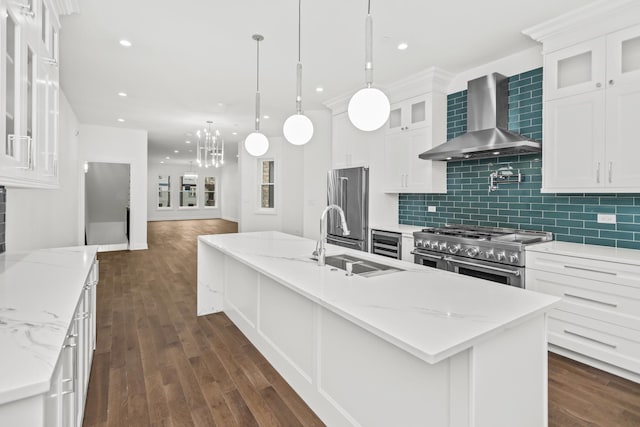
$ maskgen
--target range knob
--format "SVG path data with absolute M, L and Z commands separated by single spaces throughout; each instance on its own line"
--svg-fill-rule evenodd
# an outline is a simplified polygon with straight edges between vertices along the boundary
M 479 250 L 477 247 L 471 247 L 466 250 L 466 252 L 467 256 L 472 257 L 478 256 Z
M 502 251 L 497 253 L 496 257 L 498 261 L 502 261 L 506 260 L 506 255 L 505 251 Z
M 495 257 L 495 254 L 493 249 L 491 249 L 486 251 L 485 256 L 488 259 L 490 259 Z
M 415 239 L 415 247 L 422 247 L 423 245 L 423 240 L 419 239 Z
M 430 244 L 431 249 L 437 250 L 439 247 L 439 243 L 436 241 L 432 241 Z
M 519 260 L 518 254 L 514 254 L 516 253 L 509 255 L 509 259 L 510 263 L 515 264 L 516 264 L 520 261 Z
M 439 247 L 440 251 L 445 251 L 447 248 L 447 244 L 446 242 L 442 242 Z
M 449 252 L 452 254 L 456 254 L 461 249 L 461 245 L 459 244 L 454 245 L 449 247 Z

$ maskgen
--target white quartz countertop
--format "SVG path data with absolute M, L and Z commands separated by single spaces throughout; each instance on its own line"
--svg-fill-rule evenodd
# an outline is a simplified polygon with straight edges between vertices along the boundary
M 401 233 L 407 236 L 413 237 L 413 233 L 417 231 L 421 231 L 424 227 L 400 224 L 373 224 L 375 225 L 370 225 L 370 229 L 374 229 L 394 232 Z
M 638 266 L 640 266 L 640 250 L 592 245 L 558 241 L 553 241 L 549 242 L 526 246 L 527 251 L 556 254 L 589 259 L 594 259 Z
M 429 363 L 437 363 L 516 324 L 550 309 L 559 299 L 554 297 L 448 272 L 336 246 L 328 245 L 327 255 L 348 254 L 395 266 L 406 271 L 373 277 L 345 276 L 345 272 L 328 266 L 320 267 L 309 258 L 315 247 L 315 241 L 277 232 L 256 232 L 251 233 L 199 236 L 199 240 L 242 262 L 393 344 Z
M 43 393 L 50 389 L 50 382 L 71 322 L 97 251 L 96 245 L 69 248 L 47 249 L 27 252 L 5 253 L 0 256 L 0 404 Z

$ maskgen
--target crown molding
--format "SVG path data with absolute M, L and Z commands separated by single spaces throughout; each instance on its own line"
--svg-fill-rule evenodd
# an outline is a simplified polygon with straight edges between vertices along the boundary
M 68 15 L 80 12 L 79 0 L 51 0 L 59 16 L 60 15 Z
M 561 48 L 589 38 L 594 38 L 636 24 L 640 23 L 640 2 L 636 0 L 601 0 L 580 8 L 524 30 L 521 32 L 534 40 L 545 44 L 544 51 L 547 52 Z

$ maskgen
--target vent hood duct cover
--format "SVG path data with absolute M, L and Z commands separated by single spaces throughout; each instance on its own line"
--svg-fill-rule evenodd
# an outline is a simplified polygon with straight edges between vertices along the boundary
M 539 142 L 507 130 L 508 124 L 508 78 L 496 72 L 468 82 L 467 128 L 468 132 L 419 155 L 420 159 L 431 160 L 460 160 L 523 154 L 536 153 L 541 151 L 541 146 Z

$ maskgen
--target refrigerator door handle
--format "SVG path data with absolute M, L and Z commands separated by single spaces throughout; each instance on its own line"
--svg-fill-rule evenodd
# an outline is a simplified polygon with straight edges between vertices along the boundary
M 348 177 L 340 177 L 340 206 L 342 209 L 346 218 L 348 218 L 347 199 Z M 338 229 L 339 227 L 342 231 L 342 227 L 338 224 Z M 333 212 L 334 215 L 337 215 L 337 212 Z M 336 220 L 337 222 L 337 217 Z

